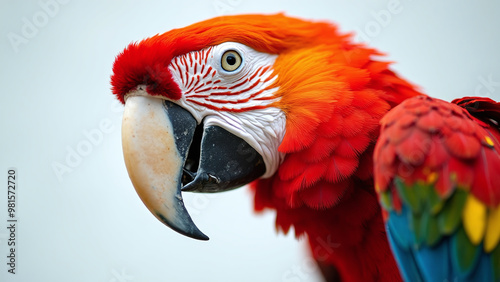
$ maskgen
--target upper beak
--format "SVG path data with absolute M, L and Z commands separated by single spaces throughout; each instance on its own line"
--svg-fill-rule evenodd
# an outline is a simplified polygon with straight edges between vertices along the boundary
M 265 166 L 262 157 L 242 139 L 217 126 L 207 126 L 199 125 L 194 117 L 186 110 L 172 102 L 150 96 L 143 90 L 137 90 L 128 95 L 126 100 L 122 126 L 122 143 L 125 162 L 129 176 L 139 196 L 149 210 L 162 222 L 181 234 L 200 240 L 208 240 L 207 236 L 200 231 L 193 222 L 184 204 L 181 191 L 218 192 L 236 188 L 251 182 L 264 174 Z

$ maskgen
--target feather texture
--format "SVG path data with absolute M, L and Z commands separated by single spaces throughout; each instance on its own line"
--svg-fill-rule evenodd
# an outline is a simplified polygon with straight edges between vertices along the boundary
M 380 202 L 388 214 L 385 218 L 391 244 L 404 276 L 409 280 L 436 281 L 500 281 L 498 254 L 500 248 L 497 213 L 500 206 L 500 184 L 493 179 L 500 174 L 500 149 L 498 123 L 500 104 L 486 98 L 467 98 L 455 100 L 456 105 L 441 100 L 420 96 L 403 102 L 382 119 L 381 137 L 375 148 L 375 180 Z M 395 199 L 400 200 L 401 204 L 395 205 Z
M 275 82 L 279 89 L 277 95 L 281 98 L 275 105 L 284 110 L 287 117 L 286 133 L 279 148 L 286 156 L 277 173 L 273 177 L 251 183 L 255 194 L 255 210 L 269 208 L 277 210 L 276 224 L 278 229 L 288 233 L 293 225 L 296 236 L 308 235 L 312 256 L 317 260 L 336 266 L 343 281 L 375 280 L 382 281 L 400 280 L 399 274 L 389 249 L 373 184 L 373 166 L 372 157 L 374 144 L 378 137 L 379 121 L 391 108 L 407 98 L 421 94 L 414 86 L 399 77 L 389 69 L 390 63 L 376 60 L 381 54 L 374 50 L 351 42 L 349 36 L 339 34 L 333 25 L 322 25 L 324 34 L 322 43 L 320 38 L 280 54 L 273 67 L 277 77 Z M 323 243 L 334 239 L 335 248 L 331 249 Z M 330 37 L 337 37 L 333 43 Z

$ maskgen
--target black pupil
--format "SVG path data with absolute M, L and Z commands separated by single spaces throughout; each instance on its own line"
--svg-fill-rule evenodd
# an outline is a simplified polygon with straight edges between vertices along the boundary
M 236 64 L 236 58 L 233 54 L 229 54 L 226 58 L 226 62 L 230 65 L 232 65 Z

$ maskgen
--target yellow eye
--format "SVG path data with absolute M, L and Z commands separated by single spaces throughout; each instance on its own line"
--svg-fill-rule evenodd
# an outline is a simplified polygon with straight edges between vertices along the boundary
M 226 51 L 223 55 L 221 61 L 221 65 L 223 69 L 229 72 L 236 71 L 234 70 L 238 69 L 242 62 L 242 58 L 241 57 L 236 51 L 230 50 L 231 51 Z

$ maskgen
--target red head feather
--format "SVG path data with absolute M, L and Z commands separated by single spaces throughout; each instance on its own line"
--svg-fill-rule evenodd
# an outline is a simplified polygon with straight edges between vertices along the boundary
M 183 28 L 173 30 L 141 41 L 137 43 L 132 43 L 121 53 L 117 57 L 113 66 L 113 73 L 111 80 L 113 93 L 123 102 L 123 96 L 139 84 L 148 84 L 148 92 L 153 95 L 167 95 L 172 99 L 178 99 L 181 95 L 180 91 L 173 81 L 167 67 L 174 57 L 193 51 L 197 51 L 210 46 L 230 41 L 242 43 L 258 51 L 275 54 L 279 54 L 288 51 L 321 44 L 337 45 L 346 43 L 345 36 L 339 36 L 334 26 L 321 22 L 315 23 L 287 17 L 279 14 L 270 16 L 256 15 L 226 16 L 203 21 Z

